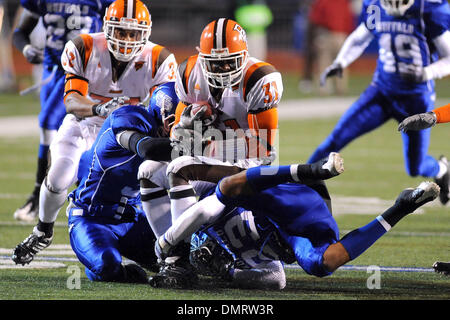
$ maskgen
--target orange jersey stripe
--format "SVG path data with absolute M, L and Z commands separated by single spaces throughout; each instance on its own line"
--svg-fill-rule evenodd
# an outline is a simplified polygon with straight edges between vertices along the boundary
M 278 113 L 277 108 L 272 108 L 267 110 L 260 112 L 256 114 L 248 114 L 247 118 L 250 130 L 252 134 L 260 138 L 259 143 L 260 147 L 268 151 L 273 147 L 276 141 L 276 134 L 278 127 Z M 268 143 L 267 147 L 263 144 Z M 249 150 L 253 148 L 249 148 Z
M 185 90 L 186 88 L 186 93 L 188 93 L 188 80 L 190 76 L 191 72 L 194 67 L 198 57 L 198 55 L 193 55 L 195 56 L 190 56 L 187 61 L 186 68 L 184 74 L 184 79 L 183 79 Z
M 175 111 L 175 119 L 173 125 L 171 129 L 171 133 L 172 131 L 172 130 L 175 126 L 176 125 L 180 122 L 181 115 L 183 111 L 187 106 L 187 105 L 180 101 L 177 106 L 176 110 Z
M 88 61 L 92 52 L 93 46 L 93 39 L 90 35 L 86 34 L 80 34 L 80 36 L 84 43 L 85 54 L 84 57 L 84 68 L 86 68 Z
M 244 79 L 244 84 L 243 88 L 244 98 L 246 95 L 247 85 L 248 81 L 253 73 L 260 67 L 271 64 L 264 62 L 258 62 L 249 67 L 249 68 L 245 74 Z
M 450 103 L 446 105 L 435 109 L 432 111 L 436 114 L 437 122 L 438 123 L 443 123 L 450 122 Z
M 152 77 L 154 78 L 156 74 L 157 68 L 157 64 L 159 56 L 164 47 L 159 45 L 156 45 L 152 50 Z
M 64 102 L 66 98 L 70 94 L 74 93 L 78 93 L 83 96 L 86 96 L 88 93 L 88 80 L 77 76 L 72 74 L 66 74 L 66 78 L 64 92 Z

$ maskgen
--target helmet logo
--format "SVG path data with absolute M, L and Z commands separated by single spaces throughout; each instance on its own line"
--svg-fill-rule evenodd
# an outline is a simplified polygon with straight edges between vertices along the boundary
M 233 29 L 234 31 L 238 31 L 240 35 L 239 38 L 239 40 L 241 40 L 245 42 L 247 42 L 246 33 L 244 29 L 238 24 L 235 24 Z

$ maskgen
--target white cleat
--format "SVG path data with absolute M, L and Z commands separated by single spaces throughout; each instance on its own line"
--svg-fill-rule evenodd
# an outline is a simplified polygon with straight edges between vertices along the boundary
M 38 215 L 38 209 L 39 207 L 38 202 L 35 197 L 31 196 L 27 201 L 23 207 L 17 209 L 14 213 L 14 219 L 21 221 L 27 222 L 31 222 L 35 221 Z

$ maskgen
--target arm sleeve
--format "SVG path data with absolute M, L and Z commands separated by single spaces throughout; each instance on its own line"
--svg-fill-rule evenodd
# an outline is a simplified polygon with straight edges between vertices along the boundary
M 373 39 L 373 35 L 369 30 L 364 23 L 361 23 L 346 39 L 335 60 L 335 62 L 340 63 L 344 69 L 361 56 L 361 55 Z
M 425 80 L 439 79 L 444 77 L 450 74 L 450 31 L 445 31 L 444 33 L 432 40 L 438 52 L 440 58 L 435 62 L 429 65 L 424 68 Z
M 433 111 L 436 115 L 437 123 L 445 123 L 450 122 L 450 104 L 447 104 L 447 105 L 434 109 Z

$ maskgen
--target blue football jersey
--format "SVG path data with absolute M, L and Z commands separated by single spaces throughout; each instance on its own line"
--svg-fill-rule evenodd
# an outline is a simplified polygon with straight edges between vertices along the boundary
M 143 160 L 136 154 L 120 146 L 115 138 L 117 134 L 125 130 L 133 130 L 152 137 L 157 136 L 157 122 L 144 106 L 122 106 L 113 112 L 105 121 L 92 147 L 81 156 L 78 174 L 79 186 L 69 196 L 77 207 L 81 208 L 90 215 L 97 216 L 107 215 L 119 204 L 135 205 L 140 203 L 139 188 L 139 183 L 137 179 L 138 169 Z
M 424 67 L 435 61 L 438 57 L 432 40 L 450 28 L 450 8 L 447 0 L 416 0 L 412 6 L 400 17 L 388 15 L 380 4 L 380 0 L 364 0 L 361 16 L 361 20 L 374 36 L 379 48 L 379 55 L 373 81 L 377 86 L 390 92 L 403 93 L 417 93 L 434 90 L 434 81 L 429 81 L 418 84 L 401 80 L 400 73 L 414 70 L 418 67 Z
M 263 217 L 257 217 L 253 215 L 251 211 L 248 211 L 242 208 L 231 208 L 227 207 L 224 211 L 224 216 L 202 231 L 214 239 L 227 251 L 235 258 L 235 267 L 242 269 L 246 269 L 251 268 L 260 263 L 279 259 L 273 248 L 275 246 L 271 239 L 272 234 L 276 231 L 276 226 L 267 219 Z
M 66 42 L 74 38 L 81 33 L 92 33 L 101 31 L 105 9 L 115 0 L 21 0 L 21 5 L 28 10 L 42 16 L 43 24 L 46 30 L 46 41 L 44 53 L 44 65 L 60 65 L 60 58 Z

